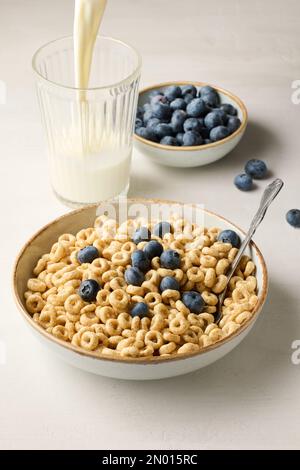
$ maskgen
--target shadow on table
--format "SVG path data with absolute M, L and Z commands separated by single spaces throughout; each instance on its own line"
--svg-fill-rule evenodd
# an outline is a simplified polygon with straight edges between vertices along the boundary
M 179 181 L 178 178 L 182 178 L 183 183 L 187 181 L 194 182 L 196 181 L 200 183 L 202 179 L 210 178 L 217 175 L 228 174 L 233 176 L 243 171 L 244 164 L 251 158 L 255 158 L 264 159 L 268 154 L 268 162 L 271 154 L 273 158 L 280 158 L 280 153 L 281 145 L 278 137 L 273 130 L 258 122 L 249 121 L 245 134 L 237 147 L 224 158 L 214 163 L 205 166 L 193 168 L 176 168 L 159 165 L 152 163 L 159 169 L 160 177 L 158 181 L 152 174 L 151 167 L 146 175 L 140 176 L 133 171 L 129 194 L 132 197 L 153 197 L 161 192 L 170 181 Z M 161 185 L 164 181 L 164 186 Z
M 278 385 L 283 383 L 290 367 L 296 367 L 291 364 L 291 342 L 300 335 L 299 320 L 297 313 L 297 301 L 285 287 L 271 282 L 268 300 L 261 315 L 249 336 L 229 354 L 219 361 L 196 372 L 182 376 L 169 379 L 153 381 L 117 381 L 118 392 L 130 396 L 130 392 L 139 393 L 143 396 L 146 402 L 156 396 L 161 400 L 168 400 L 170 407 L 170 402 L 174 402 L 174 407 L 183 396 L 182 407 L 186 402 L 189 409 L 194 402 L 194 406 L 201 406 L 201 394 L 206 398 L 211 395 L 224 403 L 243 398 L 253 399 L 261 395 L 273 396 L 279 393 Z M 94 376 L 92 380 L 100 385 L 104 381 L 113 381 L 110 379 Z

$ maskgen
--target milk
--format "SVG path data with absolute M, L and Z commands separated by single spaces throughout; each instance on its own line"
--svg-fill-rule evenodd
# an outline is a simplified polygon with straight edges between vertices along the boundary
M 114 135 L 108 124 L 109 110 L 105 114 L 98 111 L 94 104 L 88 102 L 87 91 L 83 90 L 88 88 L 93 55 L 94 46 L 106 5 L 106 0 L 75 0 L 74 31 L 74 54 L 75 86 L 79 89 L 76 93 L 76 101 L 72 108 L 72 121 L 59 142 L 55 142 L 55 149 L 50 160 L 51 179 L 53 188 L 57 194 L 67 202 L 80 203 L 92 203 L 116 196 L 123 192 L 128 187 L 131 156 L 131 144 L 122 144 L 122 134 L 118 135 L 118 129 L 114 129 Z
M 93 51 L 95 42 L 106 6 L 107 0 L 75 0 L 74 26 L 73 30 L 74 42 L 74 57 L 75 79 L 75 84 L 76 88 L 88 88 L 89 78 L 92 61 Z

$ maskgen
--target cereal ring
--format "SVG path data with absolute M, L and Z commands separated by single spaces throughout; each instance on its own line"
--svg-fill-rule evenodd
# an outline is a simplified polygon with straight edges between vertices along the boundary
M 177 344 L 174 342 L 170 342 L 167 344 L 162 345 L 159 349 L 159 353 L 160 355 L 169 354 L 173 353 L 177 348 Z
M 113 265 L 120 266 L 125 266 L 129 264 L 130 260 L 130 253 L 128 253 L 124 251 L 120 251 L 115 253 L 114 253 L 111 258 Z
M 227 278 L 224 274 L 221 274 L 217 277 L 217 281 L 213 287 L 212 290 L 215 294 L 220 294 L 225 288 L 227 284 Z
M 162 298 L 160 294 L 157 292 L 148 292 L 145 296 L 145 301 L 149 306 L 152 309 L 157 305 L 161 303 L 162 302 Z
M 28 298 L 26 300 L 26 307 L 28 311 L 28 312 L 32 314 L 41 312 L 45 305 L 45 302 L 42 297 L 40 293 L 35 293 L 28 296 Z
M 33 292 L 38 292 L 42 293 L 46 291 L 47 288 L 46 283 L 36 278 L 33 278 L 28 280 L 27 285 L 28 289 L 32 291 Z
M 215 285 L 216 281 L 216 273 L 215 269 L 211 268 L 208 268 L 205 275 L 204 279 L 204 283 L 206 287 L 211 288 Z
M 226 259 L 219 259 L 216 266 L 216 272 L 217 276 L 221 275 L 226 273 L 230 265 L 229 261 Z
M 131 325 L 131 320 L 132 318 L 130 314 L 125 312 L 123 312 L 119 314 L 117 318 L 118 322 L 119 325 L 122 330 L 126 329 L 130 329 Z
M 164 329 L 165 325 L 165 319 L 163 315 L 159 314 L 155 314 L 152 318 L 150 329 L 150 330 L 161 331 Z
M 109 296 L 109 301 L 112 306 L 113 307 L 119 312 L 123 311 L 127 308 L 130 299 L 128 294 L 122 289 L 117 289 L 110 293 Z
M 181 335 L 185 333 L 188 329 L 189 328 L 189 324 L 185 317 L 181 315 L 177 315 L 174 319 L 171 320 L 169 326 L 169 330 L 173 333 L 177 335 Z
M 62 325 L 55 325 L 52 330 L 52 334 L 59 339 L 66 341 L 70 340 L 69 339 L 69 333 L 66 327 Z
M 198 344 L 199 342 L 198 334 L 193 330 L 189 328 L 182 336 L 183 339 L 185 343 L 194 343 Z
M 214 306 L 218 304 L 218 297 L 214 294 L 208 291 L 203 291 L 201 295 L 206 305 L 210 306 Z
M 101 306 L 103 307 L 98 306 L 96 309 L 95 313 L 97 317 L 101 320 L 102 323 L 106 323 L 108 319 L 112 319 L 116 318 L 116 314 L 113 308 L 109 306 Z
M 170 289 L 167 289 L 163 291 L 161 295 L 164 303 L 170 303 L 170 299 L 171 300 L 177 301 L 180 297 L 180 295 L 179 291 Z
M 118 336 L 121 334 L 122 328 L 121 328 L 117 319 L 113 319 L 111 318 L 107 320 L 105 324 L 106 330 L 110 337 L 111 336 Z
M 116 277 L 110 281 L 109 284 L 110 288 L 113 290 L 123 289 L 127 287 L 127 284 L 124 278 L 122 277 Z
M 146 333 L 145 338 L 145 344 L 148 345 L 152 346 L 154 350 L 159 349 L 163 344 L 163 339 L 162 334 L 158 331 L 154 331 L 154 330 Z
M 54 307 L 50 305 L 46 305 L 43 309 L 39 317 L 38 321 L 41 326 L 46 329 L 50 327 L 54 327 L 56 323 L 56 312 Z
M 86 350 L 92 351 L 96 349 L 97 348 L 99 343 L 99 339 L 95 332 L 89 331 L 84 331 L 80 338 L 80 346 Z
M 204 274 L 197 266 L 193 266 L 187 270 L 187 276 L 188 280 L 194 282 L 194 283 L 201 282 L 204 280 Z
M 84 306 L 84 302 L 78 294 L 72 294 L 65 300 L 64 305 L 66 312 L 70 314 L 75 316 L 79 315 L 81 310 Z
M 96 299 L 97 305 L 101 306 L 99 307 L 109 306 L 109 299 L 110 291 L 103 289 L 102 289 L 98 291 Z
M 180 347 L 177 351 L 178 354 L 187 354 L 196 352 L 200 349 L 198 344 L 192 343 L 186 343 Z

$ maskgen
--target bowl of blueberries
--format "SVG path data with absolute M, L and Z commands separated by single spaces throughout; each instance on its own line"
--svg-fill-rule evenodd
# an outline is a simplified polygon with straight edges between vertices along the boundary
M 231 93 L 220 88 L 199 82 L 190 82 L 172 82 L 155 85 L 140 91 L 135 126 L 134 142 L 136 151 L 163 165 L 177 167 L 193 167 L 205 165 L 219 160 L 233 150 L 244 134 L 247 123 L 247 109 L 241 100 Z

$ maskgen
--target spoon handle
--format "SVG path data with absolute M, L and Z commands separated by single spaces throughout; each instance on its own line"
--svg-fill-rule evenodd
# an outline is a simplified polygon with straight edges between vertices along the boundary
M 235 271 L 238 266 L 241 259 L 246 248 L 250 242 L 257 228 L 262 221 L 265 215 L 267 210 L 271 203 L 276 197 L 282 188 L 284 183 L 281 179 L 276 179 L 267 186 L 262 196 L 259 208 L 253 218 L 248 231 L 231 266 L 230 270 L 227 275 L 227 282 L 226 287 L 222 293 L 219 298 L 219 305 L 222 306 L 225 295 L 226 295 L 227 287 Z

